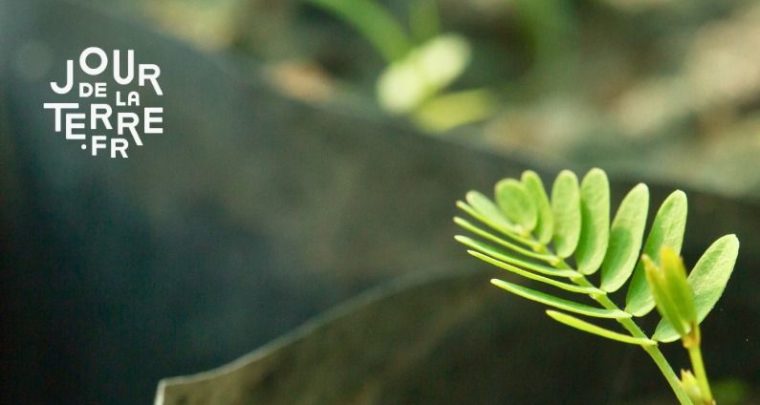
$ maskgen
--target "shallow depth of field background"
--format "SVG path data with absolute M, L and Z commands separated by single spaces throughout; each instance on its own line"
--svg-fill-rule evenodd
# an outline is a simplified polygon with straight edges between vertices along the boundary
M 472 187 L 487 191 L 498 178 L 535 168 L 548 184 L 559 169 L 601 167 L 611 175 L 616 204 L 633 181 L 654 184 L 652 212 L 672 188 L 687 189 L 691 206 L 684 256 L 692 265 L 711 240 L 735 231 L 743 242 L 737 273 L 726 294 L 735 298 L 716 311 L 716 322 L 705 326 L 707 338 L 722 344 L 704 349 L 726 396 L 747 403 L 759 365 L 760 296 L 755 294 L 760 190 L 760 1 L 593 0 L 0 0 L 0 262 L 3 308 L 3 393 L 10 403 L 145 403 L 151 401 L 159 378 L 200 372 L 233 360 L 363 292 L 405 276 L 483 270 L 483 284 L 495 273 L 471 259 L 452 241 L 454 201 Z M 446 394 L 447 379 L 500 386 L 501 375 L 472 375 L 472 370 L 496 368 L 510 357 L 485 349 L 516 332 L 521 336 L 508 354 L 530 356 L 530 366 L 546 350 L 545 367 L 525 371 L 526 381 L 552 381 L 560 386 L 524 388 L 515 403 L 538 403 L 537 393 L 555 393 L 562 403 L 670 403 L 666 386 L 644 355 L 549 325 L 539 306 L 523 305 L 505 294 L 496 297 L 508 319 L 513 304 L 527 315 L 514 323 L 495 315 L 478 318 L 442 340 L 453 348 L 423 354 L 437 359 L 415 373 L 441 372 L 404 391 L 445 402 L 458 397 Z M 63 61 L 91 45 L 136 49 L 137 59 L 161 65 L 166 134 L 152 137 L 125 162 L 93 159 L 53 135 L 50 118 L 40 105 L 49 95 L 48 81 L 61 78 Z M 575 397 L 578 385 L 560 383 L 564 375 L 593 375 L 598 396 Z M 578 372 L 562 356 L 564 338 L 585 349 L 574 354 L 590 362 Z M 337 352 L 340 342 L 324 342 L 326 357 Z M 426 317 L 406 307 L 387 312 Z M 450 359 L 472 368 L 446 368 Z M 599 364 L 615 368 L 615 372 L 597 373 Z
M 463 73 L 439 94 L 455 94 L 474 90 L 484 93 L 435 109 L 418 108 L 426 114 L 422 128 L 432 135 L 450 138 L 497 152 L 515 152 L 536 157 L 601 165 L 611 172 L 645 174 L 733 195 L 757 195 L 760 173 L 750 169 L 760 148 L 758 106 L 760 97 L 760 7 L 753 1 L 590 0 L 586 1 L 541 0 L 373 1 L 404 29 L 413 48 L 440 34 L 460 34 L 471 47 Z M 357 98 L 373 105 L 378 77 L 389 64 L 380 53 L 347 19 L 338 17 L 317 2 L 274 0 L 209 0 L 113 1 L 109 8 L 141 20 L 204 51 L 232 55 L 254 75 L 264 75 L 289 95 L 315 104 Z

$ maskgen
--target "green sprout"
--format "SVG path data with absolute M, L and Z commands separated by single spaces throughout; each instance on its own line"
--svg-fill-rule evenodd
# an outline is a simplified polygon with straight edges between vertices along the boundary
M 685 267 L 681 258 L 669 246 L 663 246 L 660 252 L 660 265 L 653 262 L 646 254 L 642 255 L 647 280 L 650 286 L 657 307 L 663 318 L 669 323 L 682 339 L 683 345 L 688 351 L 693 365 L 695 369 L 696 377 L 688 370 L 682 371 L 681 382 L 692 400 L 697 403 L 714 404 L 702 358 L 700 345 L 701 341 L 700 331 L 692 289 L 688 283 Z
M 681 404 L 705 405 L 714 403 L 701 352 L 700 324 L 713 308 L 725 289 L 738 255 L 739 242 L 735 235 L 724 235 L 707 248 L 688 276 L 679 254 L 684 237 L 687 213 L 687 196 L 679 189 L 668 196 L 657 211 L 648 234 L 644 239 L 649 207 L 649 192 L 646 184 L 638 184 L 624 197 L 614 217 L 610 222 L 610 195 L 608 178 L 602 169 L 591 169 L 580 182 L 574 173 L 564 170 L 555 178 L 549 199 L 539 175 L 531 171 L 525 171 L 520 179 L 505 179 L 496 184 L 493 200 L 474 190 L 456 205 L 475 221 L 457 217 L 453 221 L 473 236 L 458 235 L 455 239 L 466 246 L 469 254 L 501 269 L 575 296 L 586 296 L 587 303 L 530 288 L 504 280 L 494 279 L 492 284 L 511 293 L 553 308 L 546 311 L 548 316 L 558 322 L 588 333 L 620 342 L 640 346 L 652 359 L 665 378 Z M 680 380 L 659 348 L 659 344 L 669 343 L 680 339 L 689 354 L 693 371 L 682 370 Z M 655 306 L 662 317 L 651 336 L 635 320 L 650 314 Z M 625 305 L 619 305 L 609 296 L 628 283 Z M 613 321 L 619 325 L 615 329 L 584 320 L 574 315 Z
M 471 43 L 460 34 L 441 31 L 437 0 L 414 0 L 409 3 L 407 24 L 399 20 L 387 9 L 374 0 L 309 0 L 315 5 L 330 12 L 357 30 L 385 60 L 386 66 L 379 75 L 376 84 L 377 99 L 380 106 L 389 113 L 408 117 L 420 127 L 431 132 L 440 133 L 459 126 L 484 120 L 494 112 L 497 100 L 495 94 L 488 88 L 475 88 L 460 90 L 451 89 L 452 85 L 464 74 L 471 60 Z

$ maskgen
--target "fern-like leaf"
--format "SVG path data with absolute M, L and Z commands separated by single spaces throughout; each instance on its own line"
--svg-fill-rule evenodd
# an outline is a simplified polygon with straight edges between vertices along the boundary
M 661 247 L 667 246 L 677 254 L 682 246 L 686 222 L 687 200 L 683 191 L 676 191 L 669 196 L 658 210 L 651 229 L 645 240 L 645 230 L 649 207 L 649 191 L 645 184 L 636 185 L 625 197 L 610 222 L 610 191 L 606 174 L 600 169 L 591 169 L 580 182 L 575 174 L 566 170 L 559 173 L 552 185 L 550 200 L 539 176 L 533 171 L 525 171 L 519 179 L 505 179 L 497 183 L 493 199 L 474 191 L 468 192 L 464 201 L 456 205 L 485 228 L 463 218 L 456 217 L 454 222 L 474 236 L 457 236 L 456 240 L 468 247 L 471 255 L 501 269 L 552 288 L 588 296 L 593 304 L 579 302 L 501 280 L 492 281 L 496 286 L 527 299 L 579 315 L 616 319 L 627 333 L 616 332 L 556 311 L 548 313 L 554 320 L 583 331 L 611 339 L 649 347 L 655 342 L 670 342 L 677 339 L 678 335 L 667 321 L 661 320 L 651 338 L 631 318 L 649 314 L 655 305 L 640 260 L 643 253 L 657 261 Z M 717 240 L 704 254 L 687 279 L 693 291 L 698 321 L 704 320 L 723 292 L 735 264 L 739 245 L 735 236 L 729 235 Z M 619 291 L 627 282 L 628 286 L 624 310 L 609 298 L 605 293 Z

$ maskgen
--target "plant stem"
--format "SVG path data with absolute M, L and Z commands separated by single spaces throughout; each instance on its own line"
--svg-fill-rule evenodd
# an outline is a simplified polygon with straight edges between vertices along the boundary
M 683 388 L 678 377 L 656 344 L 651 346 L 641 346 L 644 351 L 646 351 L 655 363 L 667 381 L 679 401 L 683 405 L 694 405 L 686 392 Z M 616 319 L 624 328 L 630 332 L 632 336 L 636 337 L 649 338 L 632 319 L 628 318 Z M 591 297 L 606 309 L 617 310 L 621 309 L 616 304 L 605 295 L 596 295 Z M 583 286 L 594 286 L 585 277 L 580 275 L 574 280 L 577 284 Z
M 677 398 L 682 405 L 693 405 L 693 402 L 684 389 L 679 379 L 662 353 L 657 346 L 641 346 L 650 356 L 666 379 Z
M 692 401 L 684 389 L 678 377 L 657 345 L 651 346 L 641 346 L 644 351 L 646 351 L 655 363 L 675 394 L 681 405 L 694 405 Z M 632 336 L 643 338 L 649 338 L 632 319 L 628 318 L 616 319 Z M 597 294 L 590 294 L 591 298 L 593 299 L 603 307 L 612 310 L 621 310 L 607 295 Z M 557 256 L 546 246 L 542 245 L 538 252 L 556 256 L 558 261 L 554 267 L 561 269 L 567 269 L 574 270 L 561 258 Z M 595 287 L 584 275 L 579 272 L 571 279 L 576 285 L 587 287 Z M 701 360 L 701 351 L 698 354 L 699 363 L 702 368 L 702 373 L 704 373 L 704 367 Z M 709 386 L 707 392 L 709 394 Z
M 712 395 L 703 360 L 701 350 L 701 345 L 697 345 L 688 348 L 688 352 L 697 381 L 699 385 L 700 391 L 705 400 L 706 404 L 713 404 L 714 402 Z

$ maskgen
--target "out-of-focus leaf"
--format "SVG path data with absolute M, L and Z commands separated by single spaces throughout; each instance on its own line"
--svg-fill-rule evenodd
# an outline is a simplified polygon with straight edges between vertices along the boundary
M 500 104 L 498 98 L 490 88 L 474 88 L 472 89 L 452 91 L 448 90 L 432 96 L 421 104 L 412 114 L 412 118 L 417 125 L 426 130 L 435 133 L 441 133 L 460 126 L 481 121 L 491 116 Z
M 377 91 L 380 104 L 389 111 L 396 113 L 409 113 L 418 107 L 431 96 L 439 92 L 461 75 L 470 61 L 470 45 L 464 37 L 454 34 L 445 34 L 436 37 L 419 47 L 412 50 L 403 58 L 391 64 L 380 76 L 377 83 Z

